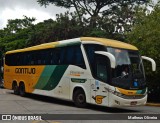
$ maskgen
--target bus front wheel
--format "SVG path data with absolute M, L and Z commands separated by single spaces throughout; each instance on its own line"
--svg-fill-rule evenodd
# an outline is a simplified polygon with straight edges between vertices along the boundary
M 24 83 L 20 83 L 19 88 L 20 97 L 21 96 L 25 96 L 26 92 L 25 94 L 25 87 Z
M 82 107 L 86 107 L 87 103 L 86 105 L 86 97 L 84 91 L 81 89 L 79 89 L 75 91 L 74 94 L 73 99 L 76 106 L 82 108 Z

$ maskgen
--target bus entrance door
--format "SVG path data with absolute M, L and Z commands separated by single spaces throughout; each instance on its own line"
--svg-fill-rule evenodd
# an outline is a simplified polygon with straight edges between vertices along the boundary
M 93 80 L 91 83 L 91 103 L 100 105 L 104 105 L 104 106 L 108 105 L 108 100 L 109 102 L 108 97 L 108 91 L 106 91 L 105 86 L 106 88 L 106 84 L 101 82 L 98 80 Z
M 95 65 L 94 70 L 94 75 L 95 79 L 91 82 L 92 88 L 91 92 L 92 96 L 91 103 L 93 103 L 93 102 L 97 104 L 106 105 L 104 106 L 108 105 L 108 91 L 105 90 L 107 89 L 105 89 L 107 85 L 107 83 L 109 79 L 109 72 L 110 62 L 108 58 L 108 57 L 105 56 L 100 54 L 96 54 L 95 57 L 95 62 L 94 60 Z

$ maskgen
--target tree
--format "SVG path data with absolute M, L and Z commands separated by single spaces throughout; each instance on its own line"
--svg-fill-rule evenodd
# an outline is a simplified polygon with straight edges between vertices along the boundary
M 12 20 L 14 19 L 9 19 L 8 21 L 7 28 L 4 28 L 4 30 L 8 33 L 6 34 L 11 34 L 16 33 L 25 28 L 31 27 L 33 24 L 33 23 L 36 19 L 35 18 L 31 18 L 26 16 L 22 16 L 25 18 L 21 19 L 16 19 Z
M 138 15 L 137 23 L 131 32 L 127 34 L 127 36 L 128 42 L 133 44 L 137 46 L 140 50 L 142 55 L 148 56 L 152 58 L 156 61 L 157 67 L 157 69 L 155 73 L 151 72 L 151 65 L 146 63 L 145 64 L 146 71 L 149 88 L 153 89 L 153 90 L 159 92 L 151 95 L 153 96 L 157 95 L 158 96 L 154 99 L 160 99 L 160 93 L 159 95 L 160 87 L 159 77 L 160 75 L 160 54 L 159 56 L 160 50 L 160 22 L 160 0 L 155 7 L 154 7 L 152 12 L 150 14 L 146 15 L 145 11 L 140 11 Z M 140 19 L 138 18 L 141 17 Z
M 99 22 L 100 19 L 102 23 L 101 24 L 103 23 L 105 24 L 101 25 L 103 28 L 110 36 L 109 38 L 119 38 L 123 40 L 123 36 L 126 31 L 130 31 L 132 26 L 134 22 L 134 16 L 136 9 L 137 8 L 146 4 L 150 2 L 150 0 L 105 0 L 37 0 L 38 3 L 43 6 L 43 5 L 46 6 L 50 4 L 53 4 L 57 6 L 62 7 L 69 9 L 72 7 L 75 9 L 79 19 L 82 24 L 84 16 L 85 18 L 88 17 L 90 29 L 93 30 L 97 30 L 97 28 L 100 23 Z
M 8 22 L 7 27 L 1 30 L 0 31 L 0 42 L 1 52 L 5 52 L 11 50 L 23 48 L 27 46 L 27 42 L 29 31 L 30 33 L 30 29 L 33 25 L 34 20 L 35 22 L 35 18 L 31 18 L 26 16 L 25 15 L 23 19 L 18 19 L 8 20 Z
M 76 14 L 77 13 L 71 12 L 72 13 L 66 12 L 63 14 L 57 14 L 56 16 L 56 20 L 51 20 L 53 19 L 46 20 L 43 22 L 37 24 L 33 26 L 32 27 L 31 31 L 29 32 L 28 43 L 30 46 L 43 43 L 56 41 L 58 40 L 62 40 L 66 39 L 75 38 L 83 35 L 84 30 L 85 30 L 77 18 L 78 18 Z

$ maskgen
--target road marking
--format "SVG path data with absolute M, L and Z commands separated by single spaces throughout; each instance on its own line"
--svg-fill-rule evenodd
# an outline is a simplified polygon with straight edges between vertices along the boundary
M 41 122 L 41 120 L 38 121 L 33 121 L 32 123 L 38 123 Z M 42 121 L 44 121 L 42 120 Z
M 46 120 L 42 120 L 38 121 L 34 121 L 31 123 L 39 123 L 44 121 Z M 58 121 L 53 121 L 49 122 L 48 120 L 48 123 L 63 123 Z

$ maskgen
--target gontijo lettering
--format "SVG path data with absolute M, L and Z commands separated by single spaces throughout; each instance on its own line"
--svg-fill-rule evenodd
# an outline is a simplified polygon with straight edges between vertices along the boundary
M 15 73 L 20 74 L 35 74 L 36 73 L 36 69 L 34 68 L 15 68 Z

